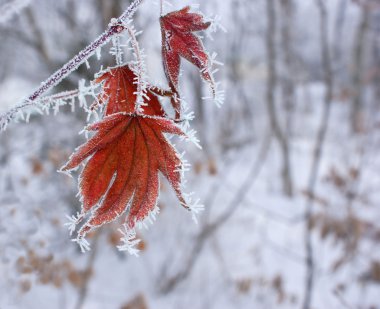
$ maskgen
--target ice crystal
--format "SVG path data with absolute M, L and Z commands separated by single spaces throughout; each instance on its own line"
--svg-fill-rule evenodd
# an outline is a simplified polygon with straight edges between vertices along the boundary
M 91 250 L 90 244 L 89 243 L 85 238 L 81 237 L 76 237 L 78 238 L 72 239 L 72 241 L 77 243 L 79 246 L 82 253 L 84 253 Z
M 204 211 L 204 205 L 200 204 L 200 199 L 198 199 L 194 200 L 194 193 L 190 193 L 188 194 L 184 194 L 186 200 L 188 204 L 189 209 L 191 213 L 193 221 L 197 224 L 198 224 L 198 217 L 200 213 Z
M 66 223 L 63 225 L 67 226 L 70 233 L 70 236 L 74 233 L 78 224 L 83 220 L 85 214 L 77 212 L 77 214 L 75 215 L 70 215 L 72 216 L 66 215 L 66 218 L 70 221 Z M 71 176 L 70 173 L 69 175 Z
M 139 251 L 140 250 L 135 247 L 141 242 L 141 240 L 136 238 L 136 233 L 134 229 L 129 229 L 127 225 L 125 224 L 124 223 L 123 228 L 124 229 L 118 229 L 118 230 L 122 235 L 121 240 L 123 244 L 116 247 L 121 251 L 126 251 L 131 255 L 139 256 L 138 255 Z

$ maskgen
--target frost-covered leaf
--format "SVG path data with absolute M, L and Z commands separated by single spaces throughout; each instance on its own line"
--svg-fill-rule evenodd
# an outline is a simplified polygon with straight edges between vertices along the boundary
M 205 30 L 210 26 L 210 22 L 205 22 L 202 15 L 195 13 L 190 13 L 190 7 L 188 6 L 180 10 L 172 12 L 160 18 L 162 37 L 162 49 L 165 73 L 169 82 L 171 88 L 178 94 L 179 78 L 180 73 L 181 57 L 184 58 L 193 64 L 199 69 L 204 80 L 210 83 L 214 90 L 214 83 L 212 75 L 210 71 L 210 60 L 199 37 L 194 32 Z M 172 100 L 173 107 L 175 108 L 178 116 L 180 113 L 180 100 Z
M 158 172 L 162 173 L 172 185 L 182 205 L 188 207 L 180 190 L 181 182 L 181 169 L 182 163 L 180 157 L 164 135 L 166 133 L 180 135 L 184 135 L 183 131 L 170 119 L 165 118 L 165 114 L 156 95 L 157 89 L 152 86 L 152 92 L 147 91 L 143 115 L 136 112 L 137 89 L 135 72 L 127 66 L 123 66 L 110 69 L 101 75 L 95 82 L 102 83 L 102 91 L 98 97 L 98 104 L 105 104 L 105 116 L 102 120 L 87 127 L 87 131 L 96 131 L 95 135 L 79 148 L 62 170 L 67 171 L 74 169 L 87 160 L 80 176 L 80 192 L 82 197 L 83 207 L 82 211 L 83 217 L 91 211 L 91 216 L 78 233 L 82 239 L 90 229 L 111 221 L 126 212 L 126 223 L 129 229 L 133 229 L 136 223 L 144 220 L 155 207 L 157 202 L 159 186 Z M 71 232 L 75 228 L 70 226 Z
M 145 116 L 133 114 L 118 113 L 106 117 L 101 121 L 92 125 L 88 129 L 98 132 L 90 140 L 79 148 L 63 169 L 65 171 L 73 169 L 90 157 L 83 170 L 80 177 L 80 192 L 83 198 L 83 213 L 93 211 L 92 215 L 88 221 L 82 228 L 79 233 L 82 238 L 92 228 L 114 220 L 127 211 L 126 224 L 131 230 L 137 222 L 142 221 L 156 206 L 159 188 L 158 172 L 162 173 L 173 187 L 182 205 L 187 207 L 185 200 L 180 190 L 181 176 L 179 169 L 182 163 L 174 148 L 164 137 L 164 133 L 183 135 L 182 131 L 170 120 L 160 117 Z

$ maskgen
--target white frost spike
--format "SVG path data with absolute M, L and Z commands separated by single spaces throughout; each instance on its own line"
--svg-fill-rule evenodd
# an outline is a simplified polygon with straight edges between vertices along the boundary
M 224 104 L 225 100 L 225 91 L 223 90 L 217 90 L 216 93 L 214 100 L 215 103 L 219 108 Z
M 57 172 L 65 175 L 71 178 L 73 178 L 73 177 L 70 172 L 70 171 L 57 170 Z
M 149 218 L 154 221 L 156 220 L 156 216 L 160 213 L 160 210 L 158 206 L 156 205 L 153 210 L 149 213 Z
M 21 109 L 18 113 L 19 120 L 20 118 L 23 122 L 25 119 L 25 118 L 24 114 L 22 110 Z
M 185 176 L 185 173 L 189 172 L 191 168 L 191 164 L 189 163 L 187 159 L 183 158 L 185 157 L 185 152 L 184 152 L 180 154 L 179 153 L 179 157 L 182 163 L 176 171 L 179 172 L 180 172 L 182 180 Z
M 217 60 L 216 59 L 218 55 L 216 52 L 213 52 L 209 57 L 211 66 L 217 65 L 221 66 L 225 66 L 223 65 L 225 64 Z
M 71 112 L 74 113 L 75 111 L 75 99 L 71 99 L 69 104 L 71 107 Z
M 197 148 L 202 149 L 202 146 L 200 145 L 200 141 L 196 135 L 197 133 L 197 131 L 193 129 L 186 131 L 185 132 L 185 136 L 180 136 L 181 141 L 182 140 L 185 140 L 190 142 L 194 144 Z
M 119 229 L 117 230 L 124 236 L 120 238 L 122 239 L 120 240 L 124 243 L 123 244 L 118 246 L 117 247 L 119 251 L 128 251 L 129 254 L 137 256 L 138 256 L 139 249 L 135 248 L 137 244 L 141 242 L 141 240 L 140 239 L 136 239 L 136 233 L 134 229 L 128 229 L 127 225 L 125 224 L 123 225 L 124 229 L 125 230 Z
M 82 214 L 78 212 L 77 212 L 76 216 L 74 215 L 71 216 L 67 215 L 66 214 L 66 218 L 70 221 L 64 224 L 66 226 L 67 226 L 70 233 L 70 236 L 75 232 L 76 228 L 76 227 L 82 220 L 84 216 L 83 212 Z
M 82 107 L 86 106 L 85 94 L 87 89 L 86 90 L 85 81 L 84 79 L 81 79 L 78 84 L 79 96 L 78 94 L 79 105 Z
M 164 6 L 173 7 L 173 5 L 170 1 L 164 0 L 163 4 Z
M 200 199 L 195 199 L 197 200 L 193 201 L 193 194 L 195 193 L 191 193 L 189 194 L 184 194 L 185 199 L 186 199 L 189 206 L 189 209 L 191 213 L 193 221 L 197 224 L 198 224 L 198 217 L 200 213 L 204 211 L 204 205 L 200 204 Z
M 85 97 L 89 95 L 93 97 L 96 102 L 98 102 L 97 96 L 98 98 L 98 96 L 96 92 L 99 86 L 97 84 L 90 82 L 89 86 L 86 86 L 85 84 L 85 80 L 83 79 L 79 81 L 78 85 L 79 95 L 78 93 L 78 98 L 80 105 L 84 110 L 88 112 L 89 111 Z
M 220 82 L 216 83 L 215 84 L 215 96 L 202 97 L 203 100 L 213 100 L 216 105 L 220 108 L 224 103 L 225 99 L 225 91 L 222 89 L 220 89 Z
M 161 2 L 162 3 L 162 7 L 164 11 L 167 8 L 172 8 L 173 6 L 174 5 L 167 0 L 162 0 L 164 1 L 154 1 L 153 4 L 157 6 L 161 6 Z
M 227 31 L 227 29 L 222 25 L 221 20 L 222 20 L 221 16 L 217 15 L 213 17 L 207 17 L 207 21 L 208 19 L 211 23 L 210 28 L 209 26 L 209 31 L 206 32 L 208 37 L 213 40 L 212 34 L 218 31 L 219 30 L 223 31 L 225 34 Z
M 25 120 L 26 123 L 29 123 L 31 115 L 31 111 L 27 111 L 27 114 Z
M 121 47 L 120 40 L 120 36 L 118 35 L 116 35 L 112 37 L 112 43 L 113 45 L 110 50 L 110 54 L 114 56 L 115 56 L 116 62 L 116 63 L 119 67 L 122 63 L 123 61 L 123 51 Z
M 84 252 L 89 251 L 91 250 L 89 242 L 84 238 L 83 237 L 79 237 L 75 239 L 72 239 L 73 242 L 76 242 L 79 246 L 82 253 L 86 253 Z
M 190 130 L 190 122 L 195 119 L 195 115 L 193 111 L 191 111 L 188 104 L 184 98 L 177 98 L 175 95 L 175 100 L 179 100 L 180 102 L 181 108 L 181 112 L 183 116 L 182 120 L 181 127 L 185 133 L 189 128 Z
M 139 229 L 145 228 L 147 231 L 149 228 L 149 224 L 152 225 L 156 219 L 156 218 L 160 211 L 159 207 L 156 205 L 153 210 L 149 212 L 148 216 L 142 221 L 136 222 Z
M 100 60 L 101 58 L 101 47 L 97 49 L 96 50 L 96 54 L 97 60 Z
M 183 114 L 183 128 L 186 130 L 190 128 L 190 122 L 194 120 L 195 116 L 195 113 L 192 111 L 186 113 L 186 110 Z

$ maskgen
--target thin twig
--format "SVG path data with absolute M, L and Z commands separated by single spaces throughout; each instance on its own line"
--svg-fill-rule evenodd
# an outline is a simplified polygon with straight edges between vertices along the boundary
M 144 104 L 144 98 L 148 99 L 146 96 L 146 91 L 147 87 L 145 75 L 146 71 L 142 50 L 140 49 L 138 41 L 136 37 L 136 32 L 134 28 L 126 24 L 122 25 L 124 26 L 129 35 L 131 40 L 131 44 L 134 51 L 134 55 L 136 64 L 136 73 L 135 71 L 136 76 L 134 82 L 137 86 L 136 97 L 135 111 L 140 112 Z
M 316 0 L 317 7 L 320 15 L 320 30 L 321 52 L 324 74 L 324 82 L 327 89 L 326 90 L 324 100 L 324 109 L 319 128 L 313 153 L 313 158 L 308 187 L 309 198 L 306 202 L 305 219 L 305 232 L 306 270 L 305 293 L 302 308 L 305 309 L 310 309 L 312 302 L 312 298 L 314 286 L 314 275 L 315 269 L 313 251 L 312 235 L 310 227 L 310 222 L 312 219 L 314 204 L 315 189 L 321 162 L 323 148 L 328 128 L 330 116 L 331 105 L 333 97 L 333 76 L 331 58 L 328 42 L 328 26 L 327 28 L 328 18 L 325 3 L 323 0 Z

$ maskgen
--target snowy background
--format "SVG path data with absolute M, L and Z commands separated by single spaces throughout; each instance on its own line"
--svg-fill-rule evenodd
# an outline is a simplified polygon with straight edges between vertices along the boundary
M 380 2 L 376 0 L 210 0 L 201 2 L 199 9 L 209 18 L 220 19 L 227 32 L 219 31 L 211 38 L 203 33 L 206 49 L 217 52 L 219 61 L 225 64 L 216 75 L 226 91 L 225 105 L 219 109 L 212 102 L 201 100 L 210 92 L 192 65 L 185 64 L 182 83 L 186 98 L 196 116 L 192 124 L 198 132 L 203 151 L 186 142 L 176 144 L 193 166 L 187 174 L 187 190 L 195 192 L 206 208 L 197 225 L 179 204 L 170 186 L 163 181 L 159 203 L 160 213 L 154 224 L 138 232 L 141 252 L 139 258 L 117 251 L 119 241 L 118 222 L 104 226 L 89 238 L 93 250 L 83 255 L 72 241 L 65 226 L 66 214 L 73 215 L 81 208 L 77 195 L 77 180 L 56 172 L 66 161 L 74 149 L 85 141 L 85 137 L 78 134 L 86 124 L 87 114 L 79 107 L 62 106 L 58 114 L 43 115 L 33 112 L 29 122 L 12 123 L 0 136 L 0 308 L 119 309 L 268 309 L 272 308 L 335 309 L 380 309 Z M 130 2 L 125 0 L 0 0 L 0 111 L 5 111 L 31 93 L 41 82 L 100 34 L 107 26 L 111 18 L 119 16 Z M 145 49 L 150 77 L 158 82 L 164 82 L 161 60 L 158 0 L 144 0 L 135 17 L 135 27 L 143 31 L 138 40 Z M 106 45 L 99 61 L 95 55 L 89 59 L 89 66 L 84 65 L 51 92 L 76 89 L 81 78 L 90 81 L 102 66 L 115 65 Z M 171 1 L 164 11 L 178 9 L 194 1 Z

